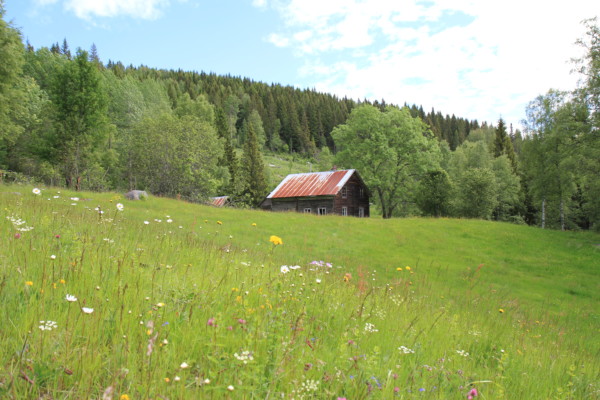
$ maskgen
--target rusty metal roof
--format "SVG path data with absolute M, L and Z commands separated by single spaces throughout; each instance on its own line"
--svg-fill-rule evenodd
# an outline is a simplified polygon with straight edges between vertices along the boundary
M 266 198 L 278 198 L 301 197 L 321 196 L 336 195 L 356 170 L 352 169 L 350 170 L 330 171 L 310 173 L 289 174 Z
M 219 197 L 211 197 L 210 200 L 210 204 L 217 207 L 221 207 L 225 205 L 229 197 L 227 196 L 221 196 Z

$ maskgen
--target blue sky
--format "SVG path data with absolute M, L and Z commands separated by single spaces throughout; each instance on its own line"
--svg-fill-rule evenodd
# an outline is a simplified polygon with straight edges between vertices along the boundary
M 507 0 L 500 2 L 473 0 L 212 0 L 5 0 L 6 15 L 36 49 L 66 39 L 73 50 L 79 47 L 88 50 L 95 42 L 101 59 L 160 68 L 202 71 L 246 77 L 259 81 L 309 88 L 355 99 L 384 99 L 389 103 L 413 103 L 461 117 L 495 123 L 500 116 L 517 127 L 524 116 L 527 103 L 552 88 L 568 90 L 575 87 L 577 76 L 571 74 L 570 58 L 581 56 L 581 50 L 572 43 L 584 35 L 580 20 L 600 15 L 600 5 L 593 1 L 549 2 L 545 0 Z

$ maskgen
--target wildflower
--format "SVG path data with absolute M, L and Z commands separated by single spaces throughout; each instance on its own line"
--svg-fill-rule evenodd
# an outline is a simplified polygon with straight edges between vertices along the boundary
M 280 237 L 273 235 L 271 235 L 269 241 L 273 243 L 273 245 L 277 246 L 278 245 L 282 245 L 283 243 L 282 239 Z
M 320 284 L 321 283 L 321 279 L 317 278 L 316 281 L 317 284 Z
M 56 255 L 52 255 L 49 257 L 53 260 L 56 259 Z
M 472 400 L 473 398 L 478 396 L 478 392 L 476 388 L 474 388 L 470 390 L 467 396 L 467 398 L 468 400 Z
M 216 322 L 214 317 L 212 317 L 207 321 L 207 325 L 210 326 L 216 326 Z
M 406 266 L 405 268 L 407 271 L 411 271 L 411 267 L 410 266 Z
M 119 399 L 120 400 L 130 400 L 130 397 L 126 394 L 124 394 L 120 396 Z
M 402 267 L 398 267 L 397 270 L 397 271 L 401 271 L 404 269 Z
M 168 383 L 170 382 L 170 379 L 167 377 L 165 377 L 164 380 L 167 384 Z
M 504 309 L 501 308 L 497 311 L 499 311 L 499 313 L 504 313 Z
M 252 361 L 254 360 L 253 355 L 250 351 L 245 350 L 240 353 L 242 354 L 234 353 L 234 357 L 245 364 L 246 364 L 250 361 Z
M 17 234 L 16 232 L 14 236 L 15 238 L 16 239 L 20 239 L 21 237 L 21 235 L 18 231 Z
M 40 195 L 41 194 L 41 190 L 38 188 L 33 188 L 32 193 L 36 195 Z
M 468 357 L 469 355 L 469 353 L 463 350 L 456 350 L 457 354 L 461 355 L 459 356 Z
M 221 221 L 217 221 L 218 226 L 219 225 L 222 225 L 222 222 Z
M 173 221 L 173 220 L 169 218 L 169 219 L 166 220 L 167 223 L 172 223 Z
M 144 224 L 147 225 L 150 223 L 150 222 L 146 220 L 145 222 L 144 220 Z
M 55 234 L 55 236 L 53 236 L 57 239 L 60 239 L 60 235 L 59 234 Z
M 227 390 L 232 391 L 234 391 L 234 387 L 233 385 L 229 385 L 227 388 Z
M 89 314 L 93 313 L 94 309 L 93 308 L 83 307 L 81 308 L 84 313 Z
M 174 381 L 178 382 L 182 379 L 178 376 L 175 376 L 174 379 Z
M 182 362 L 184 363 L 181 363 L 180 367 L 181 369 L 185 369 L 189 367 L 189 366 L 186 362 Z
M 255 227 L 258 225 L 256 223 L 252 223 L 251 226 Z
M 397 349 L 400 350 L 402 353 L 407 354 L 415 353 L 414 350 L 411 349 L 406 347 L 407 346 L 401 346 Z
M 161 307 L 165 306 L 165 303 L 160 302 L 155 305 L 159 308 L 163 308 Z
M 206 378 L 203 382 L 205 384 L 210 384 L 211 380 L 210 382 L 210 379 Z
M 57 323 L 53 321 L 40 321 L 39 329 L 43 331 L 45 330 L 50 331 L 57 328 Z
M 29 286 L 33 286 L 33 281 L 27 281 L 26 280 L 25 285 Z
M 71 200 L 74 201 L 79 201 L 79 198 L 77 197 L 71 197 Z
M 64 279 L 60 279 L 59 282 L 62 284 L 66 284 L 66 281 Z
M 77 301 L 77 298 L 73 295 L 67 294 L 66 296 L 66 300 L 69 302 L 73 302 Z
M 289 266 L 283 265 L 280 269 L 281 273 L 285 274 L 289 272 L 290 271 L 288 267 Z
M 375 324 L 367 323 L 366 322 L 364 329 L 365 332 L 369 333 L 373 333 L 378 332 L 378 329 L 373 325 Z
M 123 211 L 124 207 L 125 206 L 121 203 L 117 203 L 116 206 L 117 210 L 119 211 Z
M 344 282 L 349 282 L 351 280 L 352 276 L 350 273 L 346 273 L 343 278 Z

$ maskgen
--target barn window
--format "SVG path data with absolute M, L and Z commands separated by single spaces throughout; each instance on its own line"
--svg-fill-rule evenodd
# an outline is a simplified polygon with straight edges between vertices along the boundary
M 364 197 L 364 188 L 361 187 L 359 190 L 359 197 L 362 198 Z
M 345 206 L 343 207 L 342 208 L 342 216 L 347 216 L 348 214 L 348 210 L 346 206 Z
M 345 185 L 343 188 L 342 186 L 341 192 L 342 198 L 347 198 L 347 188 Z
M 304 208 L 304 213 L 311 213 L 311 208 Z
M 318 210 L 318 215 L 325 215 L 327 214 L 327 210 L 326 207 L 319 207 Z
M 358 213 L 358 217 L 363 218 L 364 216 L 364 207 L 359 207 Z

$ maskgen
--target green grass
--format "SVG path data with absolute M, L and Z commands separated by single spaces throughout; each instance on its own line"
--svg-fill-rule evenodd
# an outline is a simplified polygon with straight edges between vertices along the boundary
M 484 221 L 441 219 L 364 219 L 214 208 L 152 197 L 146 201 L 127 202 L 115 193 L 73 193 L 49 188 L 36 197 L 27 186 L 0 186 L 2 248 L 0 252 L 0 358 L 0 398 L 103 398 L 160 399 L 233 398 L 464 399 L 473 387 L 482 399 L 600 399 L 600 324 L 598 306 L 600 299 L 600 235 L 586 232 L 562 232 Z M 284 244 L 276 247 L 268 241 L 271 235 L 282 237 Z M 58 327 L 41 331 L 41 321 L 54 321 Z M 332 262 L 332 266 L 310 265 L 313 260 Z M 301 266 L 284 274 L 281 265 Z M 125 204 L 122 213 L 115 209 L 117 201 Z M 66 301 L 66 294 L 77 296 L 77 302 Z M 254 358 L 243 363 L 245 350 Z M 34 227 L 29 232 L 16 231 L 26 226 Z M 95 310 L 84 314 L 83 307 Z

